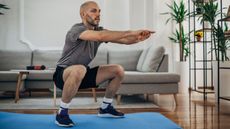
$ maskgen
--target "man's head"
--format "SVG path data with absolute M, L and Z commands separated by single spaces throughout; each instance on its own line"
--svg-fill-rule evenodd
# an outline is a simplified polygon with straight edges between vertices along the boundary
M 99 7 L 96 2 L 92 1 L 88 1 L 84 3 L 83 3 L 80 8 L 80 15 L 82 19 L 83 23 L 84 21 L 85 23 L 95 27 L 96 26 L 98 26 L 100 21 L 100 11 L 101 11 Z

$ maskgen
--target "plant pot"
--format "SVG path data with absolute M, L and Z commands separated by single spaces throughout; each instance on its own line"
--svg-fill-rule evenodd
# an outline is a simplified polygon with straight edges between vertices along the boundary
M 181 62 L 175 61 L 174 65 L 175 63 L 175 70 L 174 68 L 175 73 L 176 73 L 180 75 L 180 84 L 179 82 L 180 86 L 187 87 L 188 89 L 189 85 L 189 63 L 190 62 L 186 61 Z
M 196 36 L 197 42 L 201 42 L 202 37 Z

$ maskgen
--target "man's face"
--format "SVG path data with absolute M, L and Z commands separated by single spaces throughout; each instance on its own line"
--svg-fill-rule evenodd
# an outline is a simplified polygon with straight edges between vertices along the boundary
M 84 17 L 83 17 L 86 21 L 88 23 L 93 26 L 98 26 L 100 21 L 100 10 L 97 4 L 95 3 L 90 3 L 84 13 Z

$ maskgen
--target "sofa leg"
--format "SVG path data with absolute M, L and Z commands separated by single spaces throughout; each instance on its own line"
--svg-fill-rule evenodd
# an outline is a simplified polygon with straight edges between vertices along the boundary
M 177 94 L 173 94 L 175 103 L 176 107 L 177 105 Z
M 54 107 L 56 107 L 56 87 L 55 82 L 53 86 L 54 86 L 53 95 L 53 97 Z
M 94 102 L 97 102 L 96 91 L 96 89 L 94 88 L 92 88 L 92 93 L 94 100 Z
M 117 105 L 120 105 L 121 97 L 121 95 L 117 95 Z

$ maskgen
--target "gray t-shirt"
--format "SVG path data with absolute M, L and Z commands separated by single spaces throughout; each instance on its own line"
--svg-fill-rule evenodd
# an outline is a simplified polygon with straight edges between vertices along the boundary
M 63 67 L 65 68 L 69 66 L 74 65 L 80 64 L 86 66 L 92 61 L 95 56 L 97 52 L 98 48 L 102 42 L 91 41 L 87 41 L 79 39 L 80 34 L 87 29 L 83 23 L 77 23 L 79 24 L 75 24 L 68 32 L 66 36 L 65 45 L 63 50 L 62 55 L 58 62 L 57 61 L 57 66 Z M 99 31 L 104 29 L 102 27 L 98 27 L 96 30 Z

